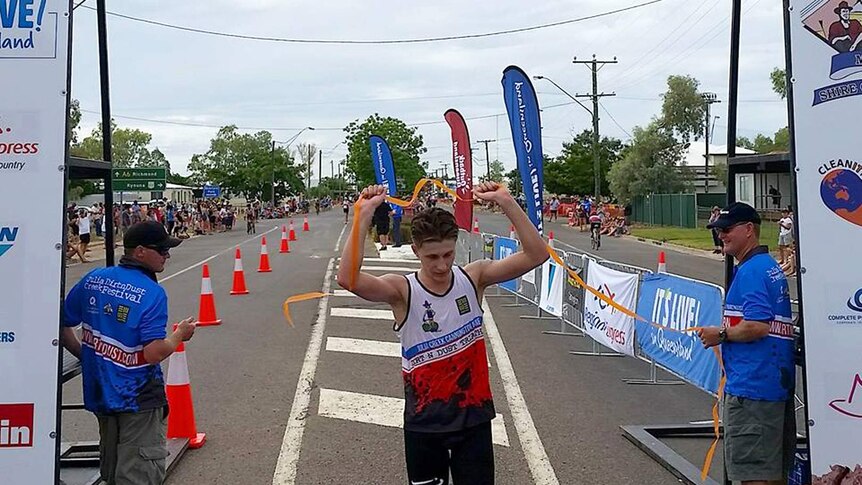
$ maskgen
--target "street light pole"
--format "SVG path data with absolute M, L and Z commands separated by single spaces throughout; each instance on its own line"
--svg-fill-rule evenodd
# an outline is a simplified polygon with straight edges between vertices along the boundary
M 710 183 L 709 176 L 709 156 L 710 134 L 710 109 L 712 104 L 721 102 L 717 98 L 716 93 L 708 92 L 703 92 L 701 96 L 705 104 L 705 153 L 704 178 L 705 176 L 705 193 L 709 193 L 709 187 Z

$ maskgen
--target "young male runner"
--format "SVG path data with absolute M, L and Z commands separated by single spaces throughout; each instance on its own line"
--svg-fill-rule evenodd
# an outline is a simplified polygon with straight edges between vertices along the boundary
M 411 484 L 448 485 L 450 469 L 455 484 L 494 484 L 494 467 L 491 427 L 495 412 L 490 389 L 486 349 L 484 340 L 482 300 L 484 288 L 520 276 L 543 263 L 549 257 L 544 242 L 530 221 L 506 189 L 494 182 L 486 182 L 474 187 L 472 196 L 481 200 L 496 203 L 510 220 L 521 239 L 522 251 L 500 261 L 484 260 L 453 268 L 458 230 L 453 214 L 441 208 L 430 208 L 415 215 L 412 220 L 413 251 L 421 261 L 420 271 L 406 276 L 391 274 L 376 276 L 359 272 L 350 288 L 351 268 L 361 267 L 365 242 L 373 212 L 385 199 L 385 187 L 377 185 L 367 187 L 360 195 L 364 200 L 356 214 L 359 233 L 358 250 L 349 242 L 344 248 L 337 278 L 339 284 L 366 300 L 389 303 L 396 319 L 393 329 L 399 333 L 402 350 L 402 372 L 406 397 L 404 418 L 405 448 L 408 477 Z

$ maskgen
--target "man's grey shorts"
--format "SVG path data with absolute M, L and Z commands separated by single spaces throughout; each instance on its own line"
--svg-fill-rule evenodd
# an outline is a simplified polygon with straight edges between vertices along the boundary
M 788 246 L 792 245 L 793 241 L 793 237 L 792 233 L 788 233 L 790 234 L 783 235 L 779 235 L 778 245 L 781 246 Z
M 725 460 L 728 479 L 735 481 L 776 480 L 785 479 L 788 475 L 794 459 L 796 440 L 796 425 L 793 399 L 779 402 L 756 400 L 727 395 L 724 402 L 724 442 Z

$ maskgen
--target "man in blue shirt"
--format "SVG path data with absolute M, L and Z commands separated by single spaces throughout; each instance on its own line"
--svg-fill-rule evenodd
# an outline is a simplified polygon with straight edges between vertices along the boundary
M 190 339 L 194 332 L 194 317 L 183 320 L 171 335 L 167 336 L 168 311 L 166 291 L 156 281 L 156 274 L 163 271 L 170 249 L 180 244 L 182 240 L 169 237 L 161 223 L 150 221 L 130 226 L 123 239 L 125 253 L 118 266 L 95 269 L 86 275 L 71 289 L 64 303 L 64 326 L 60 337 L 64 347 L 81 360 L 84 401 L 85 408 L 97 416 L 100 432 L 100 467 L 102 483 L 109 485 L 138 484 L 162 484 L 165 476 L 167 402 L 160 363 L 174 352 L 179 344 Z M 81 325 L 81 340 L 77 337 L 73 328 Z
M 724 251 L 737 260 L 733 281 L 727 292 L 722 326 L 701 328 L 699 335 L 705 347 L 721 345 L 726 377 L 724 416 L 724 451 L 728 479 L 746 484 L 762 484 L 785 483 L 792 465 L 795 451 L 796 429 L 794 406 L 795 371 L 794 352 L 794 334 L 788 285 L 784 274 L 770 255 L 767 247 L 759 244 L 761 219 L 755 209 L 745 203 L 733 203 L 721 211 L 718 218 L 706 227 L 715 229 L 724 245 Z
M 399 206 L 394 204 L 390 204 L 392 208 L 392 213 L 391 211 L 393 226 L 392 231 L 394 242 L 393 248 L 400 247 L 402 242 L 400 225 L 403 215 L 403 208 Z

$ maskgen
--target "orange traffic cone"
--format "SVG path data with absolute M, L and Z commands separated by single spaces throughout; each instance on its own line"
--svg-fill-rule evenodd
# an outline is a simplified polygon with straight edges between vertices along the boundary
M 551 248 L 554 248 L 554 235 L 553 231 L 550 231 L 549 233 L 549 237 L 548 244 Z
M 474 218 L 473 229 L 473 233 L 478 234 L 480 233 L 478 218 L 476 218 L 478 217 Z
M 246 287 L 240 249 L 238 246 L 235 253 L 235 259 L 233 283 L 233 287 L 230 293 L 232 295 L 241 295 L 248 294 L 249 292 Z
M 510 229 L 509 236 L 510 239 L 516 239 L 516 233 L 515 229 L 513 225 L 510 225 Z
M 168 416 L 167 431 L 167 438 L 189 438 L 189 448 L 196 449 L 202 447 L 206 439 L 206 434 L 197 432 L 196 427 L 188 368 L 184 348 L 184 343 L 180 343 L 176 350 L 169 358 L 168 369 L 165 388 L 170 412 Z M 174 324 L 174 332 L 178 324 Z
M 296 237 L 293 220 L 292 219 L 290 220 L 289 239 L 291 241 L 297 241 Z
M 309 225 L 308 218 L 307 214 L 304 218 L 303 228 L 303 232 L 307 232 L 310 230 Z
M 208 265 L 204 263 L 203 270 L 198 320 L 196 323 L 197 326 L 204 326 L 219 325 L 223 322 L 216 315 L 216 310 L 214 298 Z
M 265 235 L 261 241 L 260 260 L 259 265 L 258 272 L 271 272 L 272 270 L 270 266 L 269 261 Z
M 287 231 L 286 226 L 283 225 L 281 237 L 280 253 L 288 253 L 290 252 L 287 234 Z
M 665 253 L 664 251 L 660 251 L 658 261 L 658 265 L 657 272 L 660 273 L 666 273 L 667 271 L 666 258 Z

